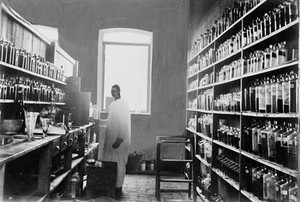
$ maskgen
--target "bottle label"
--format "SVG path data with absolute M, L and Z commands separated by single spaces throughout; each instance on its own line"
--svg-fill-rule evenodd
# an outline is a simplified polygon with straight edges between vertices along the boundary
M 265 102 L 265 88 L 263 87 L 259 87 L 259 109 L 262 110 L 266 109 Z
M 290 100 L 289 91 L 290 93 L 288 82 L 284 82 L 283 90 L 283 94 L 284 98 L 283 97 L 284 105 L 289 105 L 289 98 Z
M 283 195 L 287 195 L 288 194 L 287 190 L 282 190 L 281 193 Z

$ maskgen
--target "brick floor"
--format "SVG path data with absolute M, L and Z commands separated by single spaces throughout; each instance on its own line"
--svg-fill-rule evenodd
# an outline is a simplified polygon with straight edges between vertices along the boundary
M 125 202 L 157 202 L 155 195 L 155 176 L 151 175 L 126 175 L 123 187 L 123 195 L 121 199 L 117 201 L 113 199 L 106 197 L 101 197 L 96 199 L 88 200 L 84 200 L 86 202 L 120 202 L 118 201 Z M 190 202 L 193 201 L 189 199 L 187 193 L 161 193 L 161 202 Z M 161 183 L 161 188 L 166 189 L 166 188 L 171 189 L 187 189 L 188 184 L 184 183 L 167 183 L 163 182 L 165 183 Z M 76 202 L 83 201 L 83 200 L 73 200 Z M 200 198 L 197 200 L 201 202 Z
M 157 201 L 155 197 L 155 176 L 149 175 L 126 175 L 124 183 L 123 192 L 123 196 L 121 200 L 119 201 L 130 202 L 135 202 L 139 201 L 144 202 L 155 202 Z M 190 201 L 188 198 L 188 194 L 186 193 L 161 193 L 161 200 L 164 201 Z M 178 189 L 187 189 L 187 184 L 185 183 L 161 183 L 161 188 Z

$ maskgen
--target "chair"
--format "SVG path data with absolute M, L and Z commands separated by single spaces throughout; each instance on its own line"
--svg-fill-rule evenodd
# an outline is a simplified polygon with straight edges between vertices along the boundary
M 197 201 L 196 189 L 195 184 L 195 179 L 193 170 L 194 160 L 194 139 L 193 137 L 181 136 L 158 136 L 156 137 L 157 149 L 157 154 L 156 179 L 156 183 L 155 192 L 157 200 L 161 200 L 161 192 L 187 192 L 189 197 L 190 198 L 191 198 L 191 194 L 193 190 L 193 201 Z M 161 158 L 161 148 L 163 144 L 177 144 L 181 145 L 182 143 L 183 147 L 184 147 L 189 145 L 190 151 L 190 157 L 192 158 L 178 159 L 165 159 Z M 167 178 L 164 175 L 162 168 L 162 164 L 165 163 L 177 163 L 175 162 L 182 163 L 190 163 L 190 173 L 188 174 L 185 173 L 185 179 L 175 178 Z M 175 183 L 188 183 L 188 189 L 161 189 L 161 183 L 164 183 L 162 182 Z

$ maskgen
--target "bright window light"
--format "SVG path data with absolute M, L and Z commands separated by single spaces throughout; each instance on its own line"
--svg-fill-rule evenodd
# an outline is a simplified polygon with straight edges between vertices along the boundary
M 150 69 L 151 61 L 151 46 L 152 36 L 133 32 L 122 32 L 118 31 L 114 32 L 104 33 L 103 37 L 104 67 L 104 84 L 103 109 L 107 108 L 106 102 L 108 97 L 111 97 L 111 88 L 114 84 L 118 84 L 121 89 L 121 96 L 129 103 L 131 111 L 135 113 L 150 113 L 150 103 L 151 67 Z

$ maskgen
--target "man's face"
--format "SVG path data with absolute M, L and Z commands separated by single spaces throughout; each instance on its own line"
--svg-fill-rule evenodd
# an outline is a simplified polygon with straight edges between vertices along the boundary
M 117 89 L 116 88 L 112 88 L 111 91 L 112 96 L 116 99 L 119 97 L 119 93 Z

